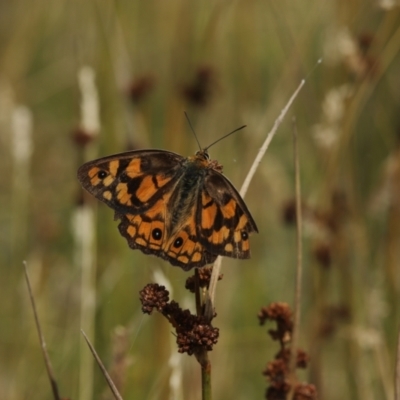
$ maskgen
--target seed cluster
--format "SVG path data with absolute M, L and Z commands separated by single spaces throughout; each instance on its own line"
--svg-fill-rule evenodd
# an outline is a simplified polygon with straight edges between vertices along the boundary
M 162 311 L 169 301 L 169 292 L 164 288 L 166 287 L 156 284 L 147 284 L 139 293 L 142 305 L 142 309 L 143 313 L 151 314 L 154 308 L 161 313 Z
M 182 309 L 176 301 L 169 301 L 169 293 L 164 286 L 152 283 L 147 285 L 140 292 L 140 297 L 143 312 L 149 314 L 155 309 L 165 316 L 175 329 L 176 333 L 176 340 L 178 347 L 178 352 L 192 354 L 197 353 L 202 350 L 211 351 L 214 345 L 217 343 L 219 335 L 219 329 L 212 326 L 210 322 L 202 315 L 198 316 L 193 314 L 187 309 Z
M 317 400 L 317 392 L 315 386 L 311 384 L 297 382 L 296 377 L 291 376 L 290 366 L 291 352 L 290 346 L 293 330 L 293 314 L 287 303 L 273 303 L 268 306 L 261 309 L 258 315 L 260 325 L 264 325 L 268 321 L 275 321 L 276 325 L 276 329 L 270 329 L 268 332 L 272 339 L 280 342 L 280 349 L 272 361 L 268 362 L 266 367 L 262 373 L 267 377 L 269 383 L 265 397 L 268 400 L 279 400 L 286 399 L 289 392 L 293 389 L 293 400 Z M 307 353 L 299 348 L 296 353 L 295 368 L 306 368 L 309 361 L 309 357 Z
M 273 303 L 266 307 L 262 307 L 258 315 L 260 325 L 264 325 L 267 320 L 275 321 L 277 325 L 276 330 L 270 329 L 268 332 L 273 340 L 279 340 L 282 347 L 284 343 L 290 342 L 292 336 L 293 326 L 293 315 L 291 310 L 287 303 L 283 303 L 277 302 Z

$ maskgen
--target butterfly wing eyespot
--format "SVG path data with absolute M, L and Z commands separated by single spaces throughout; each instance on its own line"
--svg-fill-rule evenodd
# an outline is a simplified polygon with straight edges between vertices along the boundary
M 99 170 L 97 173 L 97 177 L 101 180 L 102 180 L 108 176 L 108 173 L 107 172 L 103 170 Z
M 163 236 L 162 234 L 162 230 L 159 228 L 154 228 L 152 231 L 152 238 L 155 240 L 161 240 L 162 236 Z
M 179 237 L 174 241 L 173 246 L 175 248 L 179 248 L 181 247 L 183 243 L 183 239 L 180 237 Z

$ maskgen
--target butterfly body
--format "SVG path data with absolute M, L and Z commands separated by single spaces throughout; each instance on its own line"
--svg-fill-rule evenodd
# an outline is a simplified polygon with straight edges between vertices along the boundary
M 115 217 L 120 220 L 119 231 L 127 240 L 130 247 L 148 254 L 156 255 L 185 270 L 206 265 L 213 262 L 219 254 L 237 258 L 250 258 L 248 234 L 258 231 L 256 225 L 239 193 L 222 173 L 222 167 L 215 161 L 211 161 L 206 151 L 199 151 L 193 156 L 187 158 L 171 152 L 162 150 L 140 150 L 115 155 L 88 162 L 78 169 L 78 177 L 83 187 L 96 197 L 115 210 Z

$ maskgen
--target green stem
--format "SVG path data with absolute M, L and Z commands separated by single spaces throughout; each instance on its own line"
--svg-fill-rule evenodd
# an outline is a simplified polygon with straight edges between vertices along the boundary
M 208 355 L 207 351 L 204 351 L 204 353 L 200 364 L 201 364 L 202 389 L 202 400 L 210 400 L 212 399 L 211 390 L 211 363 L 208 357 Z

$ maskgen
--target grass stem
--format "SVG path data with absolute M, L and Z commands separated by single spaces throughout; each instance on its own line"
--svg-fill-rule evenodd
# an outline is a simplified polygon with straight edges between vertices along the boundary
M 248 189 L 250 183 L 262 159 L 285 116 L 305 83 L 305 80 L 302 80 L 297 88 L 290 98 L 278 117 L 275 121 L 272 128 L 268 134 L 253 163 L 250 169 L 240 190 L 241 197 L 244 197 Z M 217 287 L 218 278 L 220 274 L 222 258 L 219 256 L 213 265 L 213 269 L 209 287 L 209 298 L 206 304 L 205 314 L 208 318 L 212 318 L 215 301 L 216 285 Z
M 56 381 L 51 363 L 47 349 L 46 343 L 42 332 L 40 323 L 37 311 L 36 306 L 35 300 L 33 295 L 27 268 L 26 261 L 23 262 L 24 268 L 25 276 L 33 312 L 36 326 L 41 346 L 42 352 L 44 359 L 48 377 L 49 377 L 50 383 L 52 390 L 54 400 L 60 400 L 57 382 Z
M 296 369 L 297 349 L 298 345 L 301 309 L 302 281 L 302 255 L 303 251 L 302 246 L 302 218 L 301 195 L 300 169 L 298 143 L 298 135 L 295 117 L 293 120 L 293 136 L 294 154 L 295 176 L 295 187 L 296 209 L 296 231 L 297 253 L 296 271 L 295 290 L 294 312 L 293 331 L 291 344 L 290 373 L 292 383 L 290 392 L 288 398 L 293 400 L 296 378 Z

